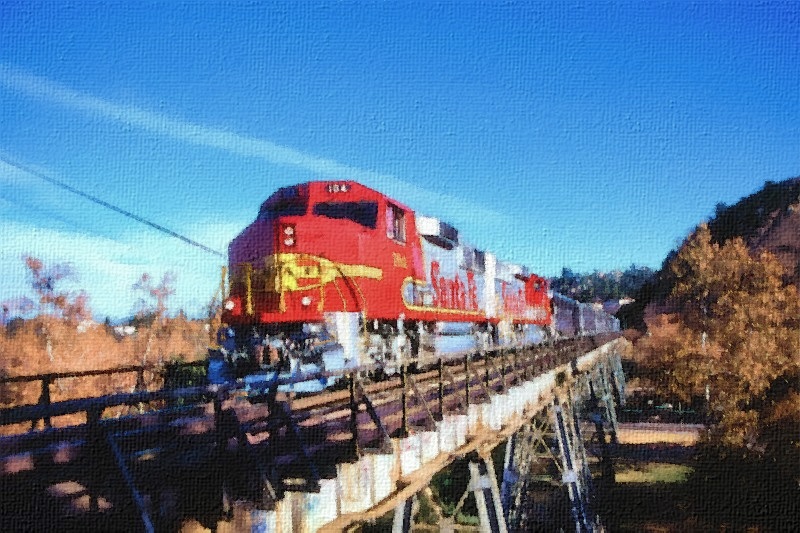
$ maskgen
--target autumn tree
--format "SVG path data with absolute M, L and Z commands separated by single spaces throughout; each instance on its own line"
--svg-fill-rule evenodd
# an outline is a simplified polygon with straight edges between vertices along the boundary
M 58 263 L 47 267 L 42 260 L 31 256 L 24 256 L 24 260 L 27 268 L 31 286 L 38 297 L 38 314 L 65 319 L 76 324 L 92 317 L 88 304 L 88 297 L 84 291 L 75 292 L 63 289 L 61 286 L 63 281 L 72 281 L 76 279 L 76 275 L 72 266 L 67 263 Z
M 67 263 L 59 263 L 48 266 L 40 259 L 29 255 L 23 257 L 28 273 L 29 282 L 36 295 L 35 300 L 28 300 L 36 313 L 35 319 L 37 335 L 44 340 L 48 359 L 52 364 L 55 360 L 54 351 L 54 332 L 59 322 L 63 322 L 73 327 L 91 318 L 91 313 L 88 303 L 88 297 L 84 291 L 71 291 L 63 287 L 64 282 L 76 280 L 76 275 L 71 265 Z
M 763 450 L 762 429 L 782 402 L 792 401 L 792 392 L 775 398 L 775 384 L 780 381 L 790 382 L 800 374 L 800 301 L 796 287 L 782 285 L 783 267 L 767 252 L 752 256 L 741 238 L 734 238 L 723 244 L 713 242 L 708 227 L 702 224 L 687 240 L 669 264 L 675 283 L 669 298 L 674 313 L 651 318 L 648 324 L 649 333 L 640 346 L 649 354 L 649 364 L 661 371 L 662 382 L 672 394 L 686 401 L 694 397 L 707 395 L 715 423 L 713 427 L 718 442 L 729 446 Z
M 0 313 L 2 317 L 0 320 L 3 325 L 8 325 L 12 320 L 21 319 L 29 314 L 34 310 L 35 306 L 34 301 L 27 297 L 23 296 L 19 297 L 10 298 L 0 302 Z

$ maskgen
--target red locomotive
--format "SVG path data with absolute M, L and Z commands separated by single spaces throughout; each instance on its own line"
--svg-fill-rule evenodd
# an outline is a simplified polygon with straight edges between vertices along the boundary
M 327 369 L 406 359 L 421 361 L 444 354 L 541 340 L 553 322 L 547 281 L 521 266 L 499 261 L 493 254 L 467 245 L 452 226 L 431 217 L 419 215 L 404 205 L 354 181 L 309 182 L 279 189 L 262 204 L 257 219 L 229 244 L 230 297 L 226 302 L 224 320 L 232 326 L 243 349 L 254 336 L 267 342 L 281 335 L 283 343 L 307 354 L 315 349 Z

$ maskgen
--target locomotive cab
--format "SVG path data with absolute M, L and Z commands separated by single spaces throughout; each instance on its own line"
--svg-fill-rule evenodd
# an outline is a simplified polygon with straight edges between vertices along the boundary
M 258 218 L 235 239 L 229 247 L 230 267 L 230 297 L 226 304 L 226 320 L 242 329 L 254 325 L 266 335 L 288 332 L 295 345 L 343 346 L 344 358 L 358 365 L 358 356 L 365 341 L 359 338 L 358 330 L 366 337 L 369 329 L 384 330 L 389 321 L 396 332 L 403 326 L 397 314 L 402 302 L 401 287 L 405 279 L 423 277 L 420 245 L 408 236 L 416 234 L 413 212 L 373 190 L 351 181 L 330 182 L 315 182 L 279 189 L 262 204 Z

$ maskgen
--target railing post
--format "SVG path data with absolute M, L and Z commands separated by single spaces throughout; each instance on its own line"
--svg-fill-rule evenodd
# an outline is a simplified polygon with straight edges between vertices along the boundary
M 443 374 L 443 362 L 441 356 L 438 360 L 437 368 L 438 372 L 438 390 L 437 392 L 439 408 L 439 415 L 441 421 L 444 415 L 444 397 Z
M 531 378 L 531 376 L 535 376 L 535 370 L 534 366 L 536 362 L 537 354 L 535 350 L 529 349 L 526 355 L 525 368 L 525 379 L 527 380 Z
M 356 375 L 353 371 L 349 376 L 350 410 L 351 410 L 350 417 L 350 426 L 352 437 L 353 447 L 353 451 L 356 457 L 360 456 L 360 451 L 358 431 L 358 421 L 357 417 L 358 413 L 358 401 L 356 397 Z
M 512 355 L 511 367 L 517 381 L 518 382 L 519 381 L 518 364 L 518 350 L 513 350 Z
M 146 390 L 146 387 L 144 379 L 144 366 L 140 366 L 137 370 L 137 380 L 135 388 L 136 391 L 142 391 Z
M 106 440 L 103 433 L 100 423 L 103 408 L 98 405 L 91 405 L 86 411 L 89 440 L 91 453 L 95 461 L 99 460 L 103 450 L 103 446 Z M 89 507 L 92 512 L 98 511 L 98 500 L 96 495 L 92 491 L 89 496 Z
M 507 388 L 506 383 L 506 374 L 507 356 L 504 350 L 501 350 L 501 363 L 502 391 L 506 391 Z
M 400 431 L 400 437 L 404 438 L 409 435 L 408 428 L 407 399 L 407 388 L 406 365 L 402 364 L 400 367 L 401 393 L 401 397 L 402 417 Z
M 229 484 L 229 478 L 224 467 L 229 465 L 229 459 L 226 444 L 229 436 L 222 407 L 224 390 L 218 387 L 214 392 L 213 404 L 214 418 L 214 431 L 217 444 L 215 454 L 215 460 L 218 465 L 224 465 L 223 468 L 218 468 L 212 469 L 214 473 L 214 483 L 219 483 L 220 489 L 221 509 L 222 515 L 228 519 L 232 516 L 232 508 Z M 271 419 L 275 414 L 275 409 L 274 402 L 268 400 L 269 416 Z
M 51 402 L 50 391 L 50 386 L 53 380 L 53 376 L 50 374 L 46 374 L 41 376 L 42 389 L 39 401 L 39 405 L 50 406 Z M 51 416 L 46 416 L 41 419 L 43 422 L 45 428 L 51 428 Z M 35 419 L 32 423 L 32 430 L 35 429 L 37 422 Z
M 221 390 L 216 390 L 213 401 L 214 417 L 214 423 L 217 442 L 217 449 L 220 450 L 224 449 L 223 441 L 226 439 L 223 433 L 222 406 Z M 270 416 L 273 416 L 272 406 L 270 406 Z
M 490 375 L 489 360 L 491 356 L 489 352 L 487 352 L 484 359 L 484 370 L 485 368 L 484 377 L 484 382 L 487 390 L 489 389 Z
M 464 363 L 465 371 L 465 408 L 468 408 L 470 404 L 470 379 L 471 381 L 469 361 L 470 354 L 466 354 Z

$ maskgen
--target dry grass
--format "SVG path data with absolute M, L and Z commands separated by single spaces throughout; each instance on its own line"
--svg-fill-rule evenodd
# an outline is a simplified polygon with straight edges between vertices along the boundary
M 45 316 L 30 320 L 0 332 L 0 377 L 30 376 L 107 369 L 138 365 L 155 365 L 154 370 L 144 372 L 144 385 L 151 390 L 161 387 L 164 383 L 159 366 L 172 360 L 196 361 L 206 357 L 208 337 L 202 322 L 188 320 L 181 317 L 168 319 L 161 324 L 141 328 L 132 335 L 120 337 L 111 329 L 101 324 L 78 327 L 69 321 Z M 51 402 L 117 393 L 132 392 L 137 384 L 136 372 L 119 374 L 55 379 L 49 389 Z M 10 407 L 39 403 L 42 390 L 41 380 L 24 383 L 0 383 L 0 407 Z M 83 416 L 54 419 L 54 425 L 59 425 L 83 422 Z M 0 428 L 0 432 L 7 433 L 15 428 Z M 118 413 L 105 413 L 105 416 L 114 416 Z
M 620 483 L 680 483 L 685 481 L 694 470 L 690 466 L 668 463 L 648 462 L 633 465 L 626 468 L 620 468 L 615 474 L 615 482 Z
M 675 444 L 685 446 L 693 446 L 697 444 L 699 440 L 703 426 L 699 425 L 667 424 L 657 424 L 650 423 L 646 424 L 620 424 L 619 430 L 617 435 L 620 444 Z

